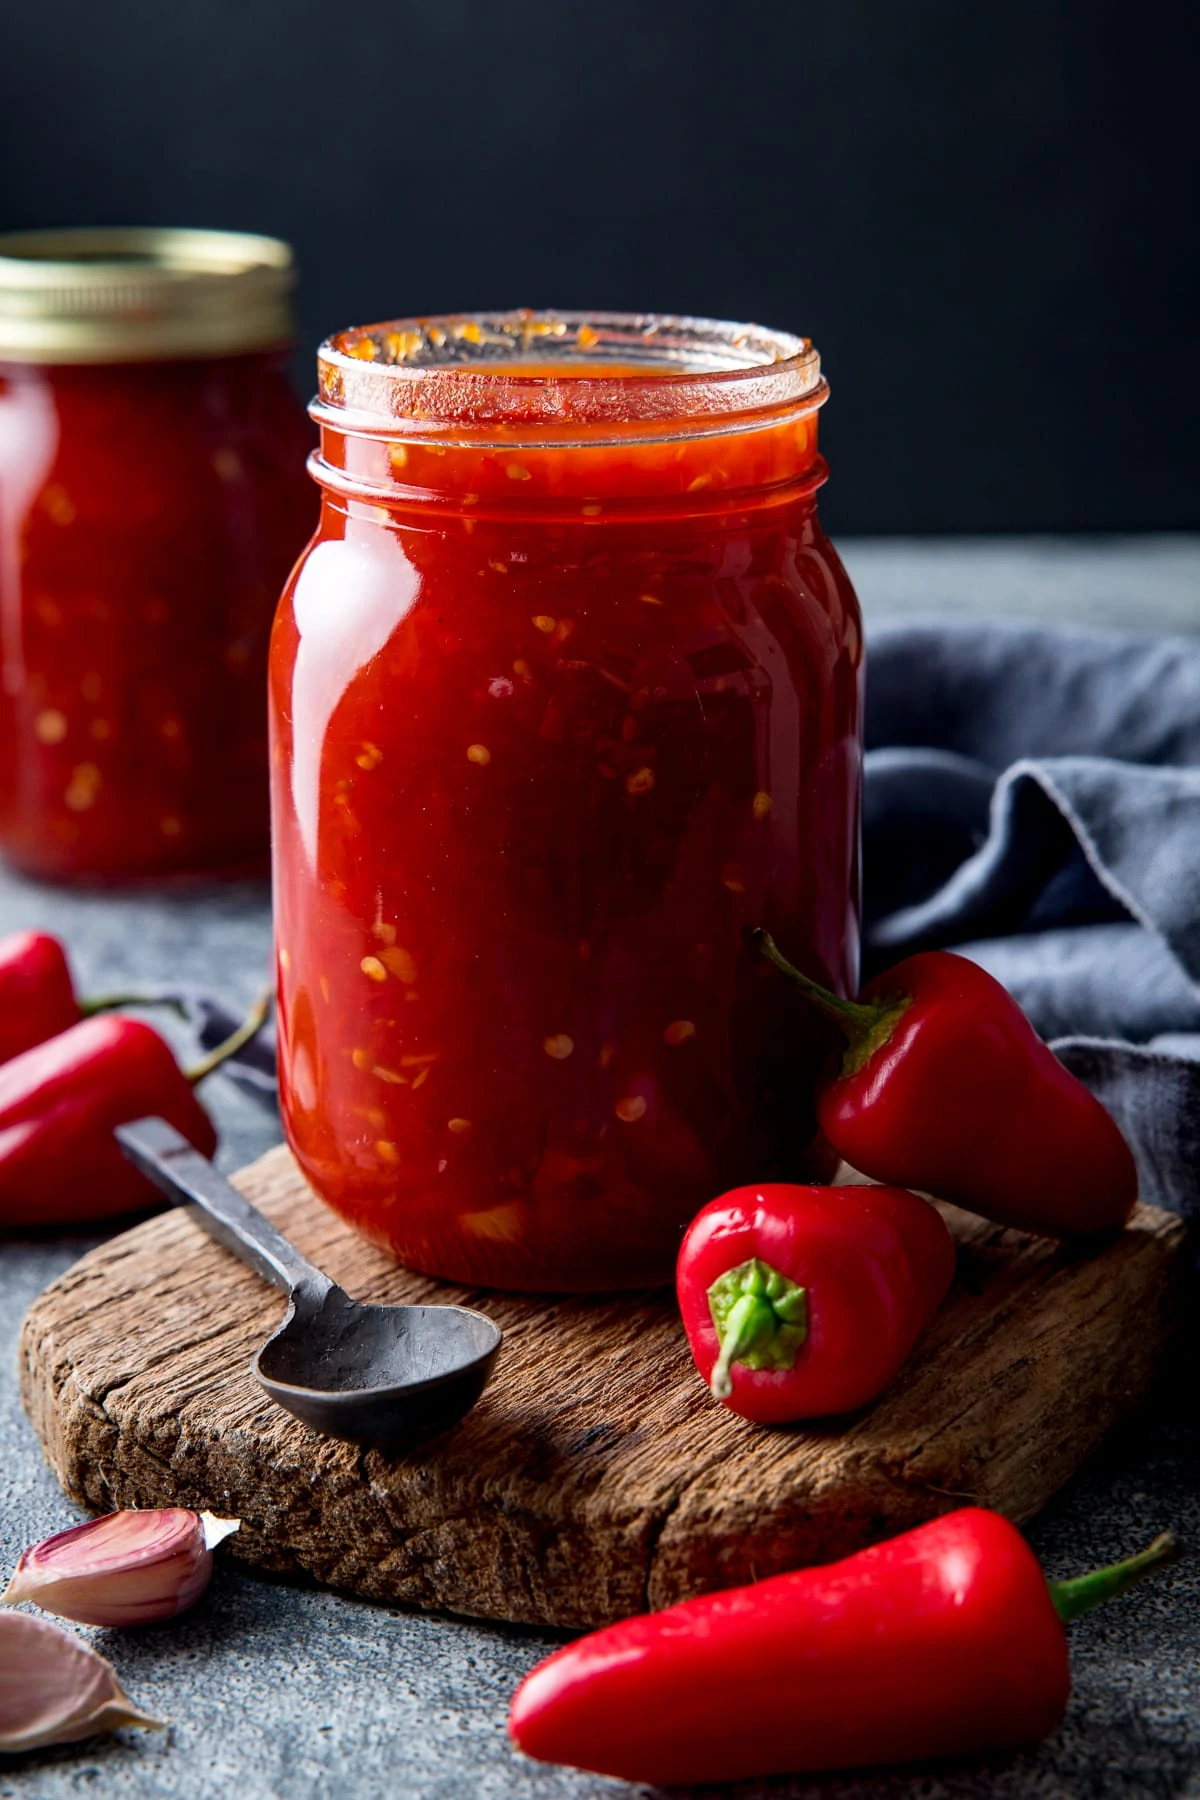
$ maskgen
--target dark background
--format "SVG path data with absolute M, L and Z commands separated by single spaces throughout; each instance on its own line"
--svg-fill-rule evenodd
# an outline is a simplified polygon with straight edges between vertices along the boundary
M 824 515 L 840 531 L 1101 530 L 1200 526 L 1194 55 L 1166 12 L 1096 0 L 824 0 L 823 5 L 665 0 L 390 0 L 368 7 L 307 0 L 42 0 L 36 8 L 10 0 L 0 11 L 0 228 L 99 223 L 187 224 L 264 230 L 291 239 L 300 256 L 301 377 L 308 386 L 312 344 L 331 329 L 394 314 L 514 304 L 695 311 L 802 330 L 818 342 L 834 389 L 823 440 L 834 470 Z

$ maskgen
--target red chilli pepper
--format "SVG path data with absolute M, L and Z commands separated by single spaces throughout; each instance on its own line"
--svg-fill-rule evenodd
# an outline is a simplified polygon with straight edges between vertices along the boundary
M 856 1002 L 836 997 L 788 963 L 765 931 L 752 934 L 763 954 L 837 1024 L 849 1042 L 841 1067 L 822 1083 L 816 1100 L 819 1123 L 830 1144 L 855 1170 L 876 1180 L 922 1190 L 1005 1225 L 1050 1235 L 1102 1232 L 1124 1225 L 1137 1199 L 1138 1181 L 1134 1158 L 1116 1123 L 1096 1098 L 1060 1063 L 1001 984 L 976 964 L 946 951 L 912 955 L 869 984 Z
M 63 947 L 57 939 L 41 932 L 23 931 L 0 938 L 0 1064 L 71 1027 L 82 1018 L 123 1005 L 150 1005 L 171 1004 L 132 994 L 114 994 L 79 1000 L 76 993 Z
M 687 1230 L 677 1264 L 677 1294 L 693 1358 L 716 1398 L 736 1413 L 760 1423 L 780 1423 L 846 1411 L 870 1401 L 894 1378 L 947 1292 L 956 1266 L 953 1241 L 940 1215 L 928 1202 L 900 1188 L 767 1185 L 736 1189 L 707 1204 Z
M 834 1564 L 791 1573 L 631 1619 L 569 1644 L 535 1668 L 515 1693 L 508 1728 L 519 1749 L 533 1757 L 631 1781 L 663 1785 L 732 1781 L 767 1775 L 896 1763 L 1023 1745 L 1050 1734 L 1063 1716 L 1071 1685 L 1064 1622 L 1128 1587 L 1144 1573 L 1179 1553 L 1169 1534 L 1129 1561 L 1070 1581 L 1048 1584 L 1021 1534 L 1000 1515 L 964 1508 Z
M 165 1040 L 147 1024 L 117 1014 L 85 1020 L 0 1065 L 0 1227 L 78 1224 L 147 1207 L 160 1196 L 123 1155 L 112 1134 L 116 1125 L 149 1115 L 163 1116 L 207 1156 L 217 1142 L 213 1125 L 193 1093 L 193 1085 L 215 1069 L 255 1034 L 267 1014 L 264 998 L 239 1030 L 185 1074 Z
M 11 934 L 0 940 L 0 1064 L 76 1023 L 81 1016 L 65 954 L 58 940 L 45 934 L 30 931 Z

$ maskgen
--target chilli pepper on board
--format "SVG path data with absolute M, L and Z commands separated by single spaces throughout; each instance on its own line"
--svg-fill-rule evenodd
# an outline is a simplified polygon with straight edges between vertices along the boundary
M 1055 1236 L 1108 1231 L 1123 1226 L 1137 1200 L 1138 1176 L 1132 1153 L 1115 1121 L 1095 1097 L 1058 1060 L 1002 985 L 978 965 L 950 952 L 932 951 L 907 958 L 867 985 L 855 1002 L 833 995 L 790 964 L 764 930 L 751 934 L 763 954 L 837 1024 L 848 1042 L 841 1066 L 822 1080 L 817 1097 L 817 1117 L 828 1142 L 855 1170 L 875 1180 L 918 1189 L 1007 1226 Z
M 715 1397 L 736 1413 L 760 1423 L 780 1423 L 846 1411 L 865 1404 L 891 1382 L 941 1303 L 953 1278 L 956 1252 L 947 1227 L 932 1204 L 902 1189 L 882 1186 L 826 1187 L 775 1184 L 734 1189 L 702 1208 L 684 1237 L 677 1264 L 677 1295 L 692 1355 Z
M 508 1725 L 516 1746 L 532 1757 L 614 1777 L 660 1785 L 732 1781 L 776 1774 L 889 1764 L 1023 1745 L 1049 1735 L 1063 1715 L 1071 1688 L 1065 1622 L 1124 1589 L 1179 1551 L 1168 1534 L 1128 1561 L 1075 1579 L 1049 1584 L 1019 1531 L 995 1512 L 973 1508 L 956 1511 L 839 1562 L 783 1575 L 624 1621 L 566 1645 L 531 1671 L 514 1696 Z
M 0 1227 L 75 1224 L 146 1207 L 159 1198 L 157 1190 L 125 1159 L 113 1135 L 114 1126 L 151 1114 L 167 1119 L 205 1155 L 212 1155 L 217 1139 L 212 1123 L 192 1089 L 252 1038 L 265 1020 L 268 1002 L 264 995 L 239 1030 L 185 1074 L 162 1036 L 142 1021 L 114 1014 L 84 1020 L 0 1066 Z
M 174 1004 L 135 994 L 115 994 L 78 999 L 64 950 L 59 940 L 43 932 L 23 931 L 0 938 L 0 1064 L 54 1036 L 86 1018 L 118 1006 Z

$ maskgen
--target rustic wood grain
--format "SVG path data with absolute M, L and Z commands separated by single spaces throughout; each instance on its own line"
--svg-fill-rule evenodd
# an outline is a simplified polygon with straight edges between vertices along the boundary
M 448 1288 L 403 1270 L 356 1238 L 309 1194 L 285 1149 L 244 1170 L 237 1184 L 351 1293 L 376 1301 L 461 1299 L 490 1313 L 507 1333 L 495 1379 L 459 1429 L 396 1461 L 317 1437 L 267 1400 L 247 1370 L 250 1356 L 281 1315 L 283 1301 L 179 1212 L 154 1218 L 86 1256 L 36 1300 L 24 1323 L 21 1350 L 22 1397 L 67 1494 L 98 1511 L 125 1505 L 191 1504 L 244 1520 L 226 1550 L 246 1563 L 331 1584 L 375 1600 L 578 1628 L 836 1555 L 968 1501 L 990 1504 L 1020 1522 L 1033 1514 L 1146 1391 L 1173 1323 L 1184 1233 L 1178 1219 L 1142 1205 L 1122 1236 L 1092 1254 L 1006 1231 L 945 1209 L 959 1246 L 959 1274 L 949 1299 L 902 1375 L 870 1410 L 814 1429 L 762 1430 L 716 1408 L 695 1373 L 669 1295 L 534 1299 Z

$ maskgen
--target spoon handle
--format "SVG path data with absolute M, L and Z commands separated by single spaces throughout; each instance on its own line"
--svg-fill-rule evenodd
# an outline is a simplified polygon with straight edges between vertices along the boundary
M 214 1238 L 279 1289 L 290 1295 L 303 1286 L 319 1294 L 335 1287 L 329 1277 L 316 1268 L 177 1131 L 162 1119 L 150 1117 L 115 1127 L 115 1135 L 125 1155 L 177 1205 L 194 1205 L 199 1209 L 199 1221 Z

